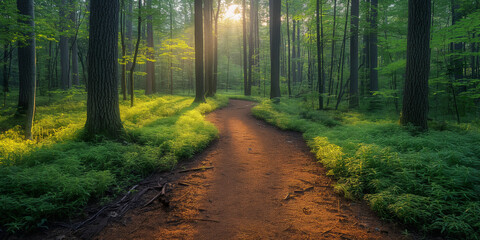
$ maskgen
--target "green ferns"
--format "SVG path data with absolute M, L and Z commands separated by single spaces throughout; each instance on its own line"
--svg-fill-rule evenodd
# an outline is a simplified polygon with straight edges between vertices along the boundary
M 156 97 L 137 96 L 136 107 L 130 108 L 126 102 L 121 105 L 121 114 L 127 134 L 127 142 L 102 141 L 95 143 L 90 143 L 79 140 L 85 119 L 85 95 L 78 95 L 67 101 L 63 101 L 39 108 L 35 127 L 44 131 L 36 131 L 35 141 L 25 141 L 19 126 L 0 134 L 0 217 L 0 229 L 12 232 L 27 230 L 45 226 L 50 221 L 73 217 L 79 214 L 82 207 L 93 200 L 107 201 L 109 197 L 123 192 L 128 187 L 154 171 L 171 170 L 179 160 L 191 157 L 204 148 L 218 135 L 217 129 L 210 123 L 204 120 L 204 114 L 226 105 L 229 100 L 225 97 L 213 98 L 202 104 L 192 104 L 194 98 L 173 96 Z M 69 112 L 62 114 L 63 109 Z
M 432 130 L 427 133 L 415 133 L 400 126 L 396 122 L 385 120 L 370 120 L 358 113 L 323 112 L 308 110 L 302 107 L 300 102 L 294 100 L 282 99 L 281 103 L 277 104 L 266 101 L 253 109 L 254 115 L 278 126 L 283 129 L 302 131 L 309 145 L 317 157 L 337 180 L 335 189 L 349 198 L 356 199 L 365 198 L 370 204 L 371 208 L 384 217 L 389 219 L 394 218 L 406 224 L 412 225 L 427 233 L 441 233 L 447 236 L 457 238 L 480 239 L 480 133 L 469 125 L 450 126 L 450 130 L 440 131 Z

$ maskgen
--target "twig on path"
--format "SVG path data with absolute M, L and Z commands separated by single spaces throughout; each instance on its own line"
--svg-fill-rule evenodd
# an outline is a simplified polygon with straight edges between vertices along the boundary
M 333 230 L 335 227 L 333 227 L 321 233 L 320 236 L 321 236 Z
M 215 167 L 200 167 L 202 168 L 197 168 L 184 170 L 177 172 L 179 173 L 183 173 L 195 171 L 200 171 L 212 169 Z
M 144 205 L 141 207 L 144 208 L 152 203 L 161 196 L 165 196 L 166 190 L 166 186 L 167 188 L 168 183 L 165 183 L 162 187 L 161 191 L 157 194 L 150 200 Z M 169 204 L 169 202 L 164 200 L 160 201 L 166 206 L 170 205 Z

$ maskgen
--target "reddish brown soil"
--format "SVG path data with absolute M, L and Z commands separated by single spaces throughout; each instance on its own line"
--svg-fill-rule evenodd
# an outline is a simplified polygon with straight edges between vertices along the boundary
M 110 224 L 94 238 L 99 239 L 402 239 L 399 229 L 378 219 L 364 202 L 352 202 L 344 199 L 333 191 L 331 178 L 327 177 L 325 169 L 316 161 L 303 140 L 300 134 L 281 131 L 254 118 L 250 113 L 252 102 L 232 100 L 229 106 L 208 115 L 207 119 L 215 124 L 220 130 L 220 138 L 205 151 L 183 167 L 188 169 L 205 166 L 215 168 L 197 172 L 178 173 L 179 169 L 170 178 L 172 188 L 168 194 L 171 207 L 167 209 L 157 201 L 147 207 L 138 207 L 130 211 L 122 218 Z M 154 196 L 155 192 L 143 195 L 144 203 Z

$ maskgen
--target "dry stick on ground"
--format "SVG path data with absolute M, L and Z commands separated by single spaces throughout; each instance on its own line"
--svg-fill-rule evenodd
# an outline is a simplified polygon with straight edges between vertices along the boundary
M 168 183 L 165 183 L 162 188 L 160 192 L 156 195 L 149 201 L 143 206 L 141 207 L 144 208 L 152 203 L 161 196 L 165 196 L 166 190 L 166 186 L 167 188 Z M 168 201 L 164 201 L 163 199 L 162 203 L 166 206 L 170 205 L 169 204 Z
M 183 173 L 195 171 L 199 171 L 211 169 L 215 168 L 213 167 L 200 167 L 202 168 L 197 168 L 184 170 L 177 172 L 179 173 Z

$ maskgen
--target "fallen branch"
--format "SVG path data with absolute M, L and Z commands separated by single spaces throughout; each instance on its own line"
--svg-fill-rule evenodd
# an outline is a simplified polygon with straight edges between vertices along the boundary
M 183 173 L 195 171 L 201 171 L 215 168 L 213 167 L 200 167 L 202 168 L 197 168 L 184 170 L 177 172 L 179 173 Z

